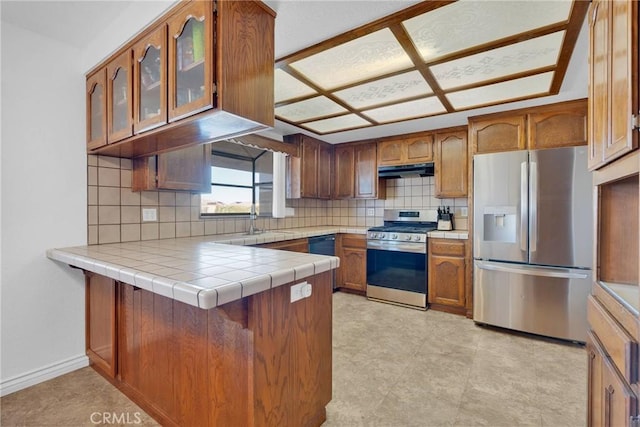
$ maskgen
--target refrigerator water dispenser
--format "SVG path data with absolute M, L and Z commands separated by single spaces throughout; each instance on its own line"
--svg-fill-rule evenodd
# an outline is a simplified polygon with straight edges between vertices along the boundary
M 484 209 L 483 222 L 483 241 L 515 243 L 517 236 L 517 211 L 516 207 L 487 207 Z

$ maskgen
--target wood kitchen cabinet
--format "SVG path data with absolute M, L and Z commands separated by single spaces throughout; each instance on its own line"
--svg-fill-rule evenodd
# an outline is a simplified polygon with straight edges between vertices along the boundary
M 287 156 L 286 198 L 305 198 L 330 199 L 332 194 L 333 147 L 329 144 L 302 134 L 297 134 L 285 137 L 286 142 L 298 145 L 299 156 Z
M 529 149 L 542 149 L 587 145 L 587 103 L 584 99 L 553 104 L 486 115 L 469 118 L 469 135 L 472 154 L 478 154 Z
M 209 144 L 186 148 L 143 158 L 134 159 L 132 175 L 132 191 L 164 190 L 187 191 L 202 193 L 210 193 L 212 180 L 211 173 L 211 148 Z
M 638 347 L 634 337 L 619 323 L 609 310 L 616 310 L 620 316 L 624 316 L 623 307 L 603 290 L 594 290 L 594 296 L 589 296 L 588 307 L 588 316 L 591 329 L 588 334 L 587 343 L 588 371 L 588 426 L 632 426 L 636 424 L 632 420 L 638 416 L 638 406 L 637 397 L 630 385 L 637 382 L 637 373 L 632 364 L 637 364 Z M 632 334 L 638 330 L 634 325 Z
M 332 273 L 328 271 L 304 279 L 314 288 L 310 297 L 292 303 L 290 299 L 292 282 L 206 310 L 122 282 L 110 287 L 117 297 L 117 311 L 114 304 L 116 298 L 104 299 L 92 305 L 94 313 L 101 307 L 103 312 L 113 312 L 113 333 L 117 333 L 117 362 L 111 382 L 162 425 L 181 426 L 261 426 L 276 425 L 285 427 L 318 426 L 326 419 L 325 407 L 331 399 L 331 365 Z M 92 331 L 103 326 L 100 316 L 87 317 L 87 330 Z M 89 353 L 94 368 L 103 373 Z
M 133 95 L 132 60 L 132 56 L 131 51 L 127 50 L 115 58 L 106 66 L 107 74 L 107 120 L 108 126 L 107 141 L 110 143 L 119 141 L 125 138 L 130 137 L 133 133 Z
M 435 136 L 435 160 L 434 164 L 435 174 L 435 197 L 442 198 L 449 198 L 466 197 L 468 192 L 468 166 L 467 127 L 460 127 L 438 131 Z
M 133 55 L 134 91 L 134 133 L 139 133 L 167 124 L 167 90 L 168 86 L 167 69 L 167 26 L 161 26 L 140 40 L 132 47 Z
M 400 139 L 383 140 L 378 142 L 377 147 L 378 153 L 378 166 L 406 165 L 429 162 L 433 161 L 433 134 L 412 134 Z
M 275 249 L 295 252 L 308 253 L 309 249 L 308 238 L 300 238 L 302 239 L 297 239 L 280 241 L 276 242 L 256 245 L 263 248 Z
M 102 68 L 87 77 L 86 82 L 86 129 L 87 149 L 90 150 L 107 145 L 107 106 L 106 83 L 106 68 Z
M 340 259 L 340 266 L 337 271 L 336 280 L 336 287 L 340 288 L 344 288 L 364 294 L 366 291 L 366 255 L 366 236 L 358 234 L 338 234 L 337 237 L 336 249 L 337 255 Z
M 119 157 L 138 158 L 200 144 L 227 136 L 251 133 L 273 126 L 275 114 L 273 109 L 274 41 L 275 12 L 260 1 L 241 1 L 220 0 L 216 1 L 182 1 L 122 46 L 113 56 L 90 71 L 87 76 L 87 146 L 90 153 Z M 106 69 L 106 103 L 107 139 L 101 139 L 98 110 L 102 69 Z
M 638 341 L 640 337 L 640 325 L 637 307 L 640 303 L 640 268 L 638 262 L 640 255 L 640 186 L 639 182 L 640 164 L 640 154 L 637 150 L 598 169 L 593 173 L 594 193 L 594 255 L 592 295 L 588 298 L 587 311 L 589 334 L 587 345 L 589 369 L 588 410 L 589 426 L 635 426 L 640 421 L 637 397 L 640 370 Z
M 377 147 L 375 142 L 358 142 L 354 143 L 340 144 L 335 147 L 334 156 L 335 161 L 334 166 L 334 185 L 333 198 L 338 199 L 347 199 L 351 198 L 360 199 L 384 199 L 386 196 L 386 187 L 384 182 L 378 178 L 377 165 Z
M 590 150 L 589 169 L 596 169 L 638 148 L 638 132 L 633 130 L 640 127 L 640 118 L 638 64 L 639 37 L 638 32 L 638 2 L 633 0 L 612 1 L 594 0 L 591 5 L 589 20 L 590 30 L 589 61 L 589 132 Z
M 115 377 L 117 370 L 117 353 L 118 349 L 116 324 L 117 318 L 117 282 L 110 278 L 85 271 L 86 295 L 85 314 L 87 327 L 86 332 L 86 352 L 91 365 L 101 373 L 111 378 Z
M 428 257 L 428 301 L 432 309 L 451 312 L 459 314 L 465 314 L 466 296 L 466 277 L 467 269 L 466 252 L 466 241 L 449 239 L 429 238 Z

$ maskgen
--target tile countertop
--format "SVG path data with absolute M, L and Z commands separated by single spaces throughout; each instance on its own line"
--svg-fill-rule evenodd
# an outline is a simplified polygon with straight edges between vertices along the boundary
M 339 257 L 290 252 L 249 246 L 253 245 L 335 233 L 366 233 L 366 227 L 351 227 L 329 226 L 271 231 L 249 236 L 242 233 L 170 239 L 142 241 L 73 247 L 47 250 L 47 256 L 51 259 L 102 275 L 204 309 L 208 309 L 297 280 L 337 268 L 339 264 Z
M 434 238 L 457 239 L 468 240 L 468 230 L 453 230 L 451 231 L 432 231 L 428 233 L 428 237 Z

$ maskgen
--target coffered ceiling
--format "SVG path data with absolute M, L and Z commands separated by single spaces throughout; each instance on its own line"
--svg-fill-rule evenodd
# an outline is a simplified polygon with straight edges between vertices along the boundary
M 318 135 L 325 135 L 463 111 L 493 105 L 557 94 L 560 90 L 575 43 L 585 18 L 588 1 L 492 1 L 462 0 L 457 2 L 441 1 L 422 2 L 276 60 L 275 87 L 275 117 L 280 121 Z

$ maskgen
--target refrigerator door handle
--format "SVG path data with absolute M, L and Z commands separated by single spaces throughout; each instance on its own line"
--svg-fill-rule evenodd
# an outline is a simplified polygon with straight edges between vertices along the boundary
M 529 244 L 529 248 L 530 252 L 536 252 L 537 248 L 537 237 L 538 233 L 537 226 L 537 213 L 538 191 L 538 171 L 536 162 L 530 162 L 529 189 L 529 196 L 530 200 L 529 207 L 530 211 L 529 213 L 530 221 Z
M 526 268 L 502 264 L 480 261 L 476 261 L 476 266 L 480 269 L 492 271 L 518 274 L 545 277 L 575 279 L 585 279 L 589 277 L 587 273 L 583 273 L 572 270 L 553 268 L 553 269 L 542 267 L 526 267 Z
M 528 202 L 527 198 L 528 186 L 528 179 L 527 162 L 521 162 L 520 169 L 520 244 L 520 249 L 526 252 L 528 249 L 527 235 L 528 227 Z

